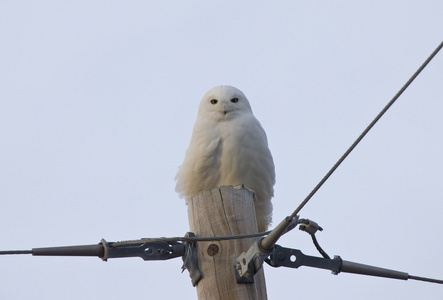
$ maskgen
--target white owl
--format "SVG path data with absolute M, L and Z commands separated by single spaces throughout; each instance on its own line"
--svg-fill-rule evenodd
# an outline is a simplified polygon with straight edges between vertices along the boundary
M 204 96 L 200 104 L 197 117 L 189 147 L 186 153 L 184 161 L 176 176 L 176 190 L 180 196 L 189 199 L 201 191 L 225 185 L 237 186 L 242 184 L 255 192 L 255 209 L 259 233 L 266 230 L 272 219 L 272 208 L 273 186 L 275 182 L 275 173 L 273 159 L 268 146 L 266 134 L 258 120 L 253 115 L 250 105 L 244 93 L 232 86 L 221 85 L 210 89 Z

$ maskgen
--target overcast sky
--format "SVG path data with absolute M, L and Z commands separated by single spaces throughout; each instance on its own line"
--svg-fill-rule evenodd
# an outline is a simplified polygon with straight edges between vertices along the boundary
M 1 1 L 0 11 L 0 250 L 97 243 L 103 238 L 109 241 L 165 236 L 182 236 L 189 230 L 186 206 L 174 191 L 174 177 L 188 146 L 200 99 L 209 88 L 221 84 L 235 85 L 246 94 L 257 117 L 266 131 L 276 166 L 277 182 L 273 201 L 275 224 L 291 213 L 376 115 L 439 44 L 442 40 L 443 20 L 443 1 L 429 1 L 70 1 Z M 443 279 L 442 201 L 443 57 L 441 52 L 401 97 L 300 213 L 301 217 L 313 219 L 325 229 L 316 236 L 328 255 L 340 255 L 343 259 L 407 272 L 414 275 Z M 158 262 L 145 262 L 138 258 L 115 259 L 104 262 L 97 258 L 32 257 L 24 256 L 0 256 L 0 299 L 120 299 L 124 298 L 197 299 L 187 272 L 180 273 L 181 259 Z M 442 285 L 414 281 L 402 281 L 347 274 L 331 275 L 329 271 L 317 269 L 274 269 L 265 265 L 268 299 L 298 298 L 303 299 L 441 299 Z M 307 235 L 295 229 L 279 241 L 280 246 L 301 249 L 306 254 L 319 256 Z

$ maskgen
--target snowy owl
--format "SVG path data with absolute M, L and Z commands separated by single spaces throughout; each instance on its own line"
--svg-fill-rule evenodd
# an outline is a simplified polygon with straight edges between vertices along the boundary
M 259 232 L 265 231 L 271 222 L 273 189 L 275 182 L 275 173 L 273 159 L 269 149 L 266 135 L 260 123 L 254 116 L 247 98 L 239 89 L 231 86 L 221 85 L 210 89 L 204 96 L 200 104 L 189 147 L 186 153 L 185 158 L 176 176 L 176 190 L 180 196 L 189 199 L 201 191 L 227 185 L 236 186 L 243 184 L 255 192 L 255 208 L 258 228 Z

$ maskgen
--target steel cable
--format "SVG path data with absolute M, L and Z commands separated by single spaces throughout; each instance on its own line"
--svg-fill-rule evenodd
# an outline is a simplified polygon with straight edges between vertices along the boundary
M 443 41 L 431 54 L 426 60 L 417 70 L 412 76 L 403 86 L 392 99 L 375 118 L 368 126 L 360 135 L 349 148 L 322 179 L 301 203 L 290 216 L 290 218 L 294 218 L 320 188 L 344 160 L 371 129 L 377 122 L 394 103 L 407 88 L 434 57 L 440 50 L 443 46 Z

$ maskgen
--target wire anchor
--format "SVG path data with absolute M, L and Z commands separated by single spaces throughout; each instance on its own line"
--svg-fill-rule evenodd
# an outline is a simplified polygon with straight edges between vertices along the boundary
M 405 280 L 411 279 L 441 284 L 443 284 L 443 280 L 434 279 L 421 277 L 410 275 L 407 273 L 358 263 L 342 260 L 340 256 L 336 256 L 332 259 L 323 258 L 305 255 L 300 250 L 296 249 L 285 248 L 278 245 L 275 245 L 273 253 L 267 261 L 270 266 L 275 267 L 280 267 L 282 266 L 292 268 L 298 268 L 301 266 L 305 266 L 324 269 L 331 270 L 333 275 L 337 275 L 340 273 L 349 273 L 387 278 Z

